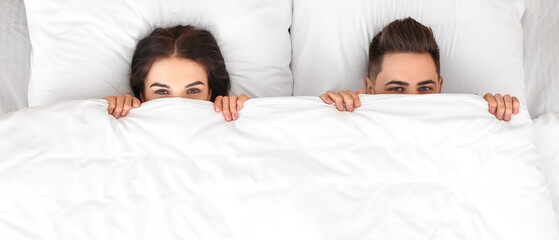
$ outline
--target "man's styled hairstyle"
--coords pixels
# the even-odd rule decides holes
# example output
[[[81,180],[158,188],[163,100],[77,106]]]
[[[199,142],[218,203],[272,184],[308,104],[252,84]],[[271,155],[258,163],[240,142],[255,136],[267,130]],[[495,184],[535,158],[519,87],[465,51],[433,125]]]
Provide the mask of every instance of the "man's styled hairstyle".
[[[440,76],[440,60],[439,49],[432,32],[431,28],[425,26],[410,17],[407,18],[393,21],[374,37],[369,48],[369,77],[372,81],[374,83],[378,75],[382,69],[383,59],[385,54],[398,52],[407,53],[429,53],[432,57],[436,67],[437,75]]]
[[[209,31],[191,26],[185,26],[179,25],[174,27],[164,28],[158,28],[146,37],[140,40],[136,47],[131,64],[130,84],[135,96],[139,98],[145,87],[145,80],[154,62],[161,59],[174,57],[190,59],[203,66],[208,77],[208,84],[211,91],[211,101],[213,102],[217,96],[227,96],[230,89],[230,78],[222,54],[215,38]]]

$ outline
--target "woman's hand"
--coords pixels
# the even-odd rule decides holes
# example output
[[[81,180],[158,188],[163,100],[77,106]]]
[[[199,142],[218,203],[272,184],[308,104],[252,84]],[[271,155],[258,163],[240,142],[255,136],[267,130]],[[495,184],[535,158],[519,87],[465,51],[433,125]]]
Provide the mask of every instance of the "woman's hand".
[[[489,108],[489,113],[494,114],[497,119],[506,121],[510,121],[512,114],[519,114],[520,102],[516,97],[512,97],[508,94],[503,96],[500,94],[493,95],[488,92],[483,98],[488,102]]]
[[[238,113],[243,107],[244,102],[250,98],[244,94],[242,94],[238,97],[234,95],[229,97],[227,96],[220,96],[216,97],[214,104],[215,111],[218,112],[222,111],[224,117],[227,122],[233,121],[238,119]]]
[[[340,112],[345,110],[351,112],[356,108],[361,106],[360,100],[358,94],[363,94],[363,89],[359,89],[357,92],[349,91],[351,90],[340,91],[337,93],[329,91],[324,94],[320,95],[320,98],[327,104],[335,103],[336,107]]]
[[[107,100],[109,104],[108,107],[108,113],[112,115],[116,118],[118,119],[118,118],[126,116],[129,112],[132,107],[136,108],[140,106],[141,104],[140,100],[137,98],[133,97],[129,94],[126,95],[110,96],[104,98],[102,98]]]

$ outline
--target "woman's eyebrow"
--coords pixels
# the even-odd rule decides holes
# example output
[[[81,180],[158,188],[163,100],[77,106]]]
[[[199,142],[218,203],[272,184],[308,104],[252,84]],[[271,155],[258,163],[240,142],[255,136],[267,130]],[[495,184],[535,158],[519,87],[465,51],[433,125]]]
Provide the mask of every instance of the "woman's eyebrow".
[[[153,83],[150,87],[150,88],[155,86],[156,87],[169,88],[169,86],[164,84],[158,83]]]
[[[401,81],[395,80],[393,80],[385,84],[385,86],[387,85],[394,84],[398,85],[409,86],[409,83]]]
[[[432,80],[427,80],[417,83],[418,86],[430,84],[434,84],[436,83]]]
[[[191,83],[185,86],[185,88],[187,88],[197,85],[202,84],[200,85],[204,85],[204,83],[200,81],[195,81],[197,82]]]

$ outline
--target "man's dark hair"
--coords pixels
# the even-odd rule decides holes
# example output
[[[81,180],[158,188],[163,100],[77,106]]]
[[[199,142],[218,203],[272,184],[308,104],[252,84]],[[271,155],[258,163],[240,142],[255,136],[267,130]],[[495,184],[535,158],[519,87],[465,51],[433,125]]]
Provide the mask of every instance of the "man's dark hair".
[[[432,57],[436,67],[437,75],[440,76],[440,60],[439,49],[433,34],[432,29],[423,25],[412,18],[407,18],[393,21],[374,37],[369,48],[369,77],[374,83],[382,68],[383,60],[385,53],[403,52],[404,53],[429,53]]]
[[[139,98],[145,87],[145,80],[154,62],[161,59],[173,57],[184,58],[192,60],[203,66],[208,77],[208,83],[209,87],[212,91],[211,101],[213,102],[217,96],[227,96],[230,89],[230,78],[222,55],[216,40],[209,31],[191,26],[185,26],[179,25],[174,27],[164,28],[158,28],[146,37],[140,40],[137,45],[134,53],[131,65],[130,84],[135,96]]]

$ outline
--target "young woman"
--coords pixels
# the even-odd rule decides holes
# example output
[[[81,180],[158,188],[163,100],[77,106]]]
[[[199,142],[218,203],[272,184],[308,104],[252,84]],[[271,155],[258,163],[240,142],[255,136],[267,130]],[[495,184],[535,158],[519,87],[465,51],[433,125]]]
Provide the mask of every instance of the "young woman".
[[[183,26],[179,25],[174,27],[156,29],[146,37],[138,42],[133,57],[131,65],[130,83],[135,97],[130,94],[104,97],[109,103],[108,112],[116,118],[123,117],[129,113],[130,109],[139,107],[141,103],[155,99],[169,97],[179,97],[212,101],[216,112],[222,112],[226,121],[238,120],[238,113],[242,108],[245,101],[249,98],[245,95],[228,97],[230,86],[230,78],[222,55],[216,40],[209,31],[191,26]]]

